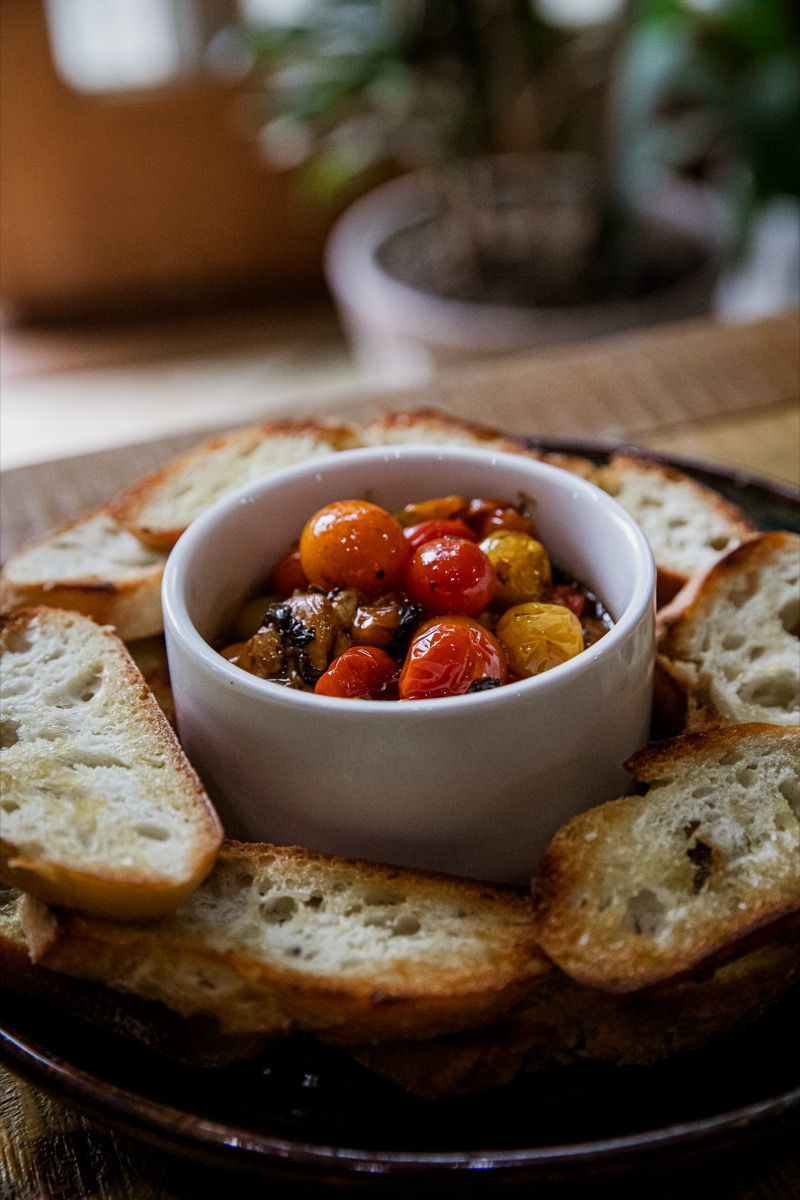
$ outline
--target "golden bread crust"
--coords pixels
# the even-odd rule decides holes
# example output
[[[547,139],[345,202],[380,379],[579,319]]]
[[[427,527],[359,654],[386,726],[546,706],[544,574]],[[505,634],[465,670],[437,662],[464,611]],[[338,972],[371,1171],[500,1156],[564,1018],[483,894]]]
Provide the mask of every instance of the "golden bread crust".
[[[281,1035],[293,1030],[324,1031],[329,1040],[342,1044],[402,1038],[419,1039],[491,1023],[536,989],[551,970],[534,943],[529,898],[516,889],[323,855],[297,848],[227,842],[212,873],[180,910],[159,923],[120,924],[30,905],[22,917],[34,960],[41,965],[163,1002],[184,1015],[215,1016],[226,1031]]]
[[[574,818],[556,834],[533,883],[537,940],[545,954],[576,981],[599,990],[622,993],[662,986],[800,926],[800,817],[795,808],[800,791],[798,754],[800,729],[754,724],[678,737],[643,750],[627,764],[637,780],[650,785],[648,793],[613,800]]]
[[[189,895],[213,866],[223,835],[217,814],[167,720],[120,639],[82,615],[58,609],[35,608],[0,616],[0,650],[3,656],[5,743],[3,754],[3,827],[0,839],[0,879],[49,903],[122,920],[154,917],[170,911]],[[150,843],[154,837],[170,846],[159,858]],[[28,672],[34,676],[33,690],[20,685]]]

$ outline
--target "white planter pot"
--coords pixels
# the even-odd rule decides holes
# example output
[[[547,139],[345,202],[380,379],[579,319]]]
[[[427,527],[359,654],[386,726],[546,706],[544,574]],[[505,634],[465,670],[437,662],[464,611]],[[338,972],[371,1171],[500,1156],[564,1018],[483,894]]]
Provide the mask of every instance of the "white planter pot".
[[[709,256],[698,270],[669,285],[636,298],[564,307],[526,307],[450,299],[402,282],[382,266],[377,252],[394,233],[434,217],[433,201],[425,199],[413,174],[388,182],[359,199],[345,212],[331,231],[326,250],[326,278],[359,365],[374,379],[391,386],[417,385],[429,379],[438,369],[473,359],[578,341],[709,312],[718,270]],[[674,224],[685,236],[696,236],[696,212],[679,211],[658,214],[661,224]]]

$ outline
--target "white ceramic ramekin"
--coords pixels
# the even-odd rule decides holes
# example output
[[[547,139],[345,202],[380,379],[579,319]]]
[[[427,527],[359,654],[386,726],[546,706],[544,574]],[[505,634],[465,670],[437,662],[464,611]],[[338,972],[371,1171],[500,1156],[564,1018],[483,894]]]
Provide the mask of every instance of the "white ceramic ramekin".
[[[347,451],[306,462],[249,484],[215,504],[191,525],[168,558],[163,587],[166,639],[181,742],[216,803],[229,836],[305,846],[339,854],[517,883],[526,883],[556,829],[575,813],[624,792],[629,782],[622,763],[647,742],[651,709],[655,571],[650,547],[638,526],[612,498],[575,475],[526,457],[460,447],[394,446]],[[291,690],[249,675],[222,658],[211,646],[226,616],[263,585],[273,563],[299,535],[307,518],[327,502],[365,497],[395,511],[407,503],[453,494],[527,500],[539,534],[555,564],[600,595],[617,623],[607,635],[576,658],[533,679],[463,697],[413,702],[375,702],[322,697]]]

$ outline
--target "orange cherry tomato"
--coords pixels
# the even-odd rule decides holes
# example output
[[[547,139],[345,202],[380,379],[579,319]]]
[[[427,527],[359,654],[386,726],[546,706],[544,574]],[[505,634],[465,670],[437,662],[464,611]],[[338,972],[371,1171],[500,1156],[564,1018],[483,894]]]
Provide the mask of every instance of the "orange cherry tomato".
[[[399,699],[404,700],[441,698],[483,690],[504,684],[508,678],[505,652],[495,636],[473,619],[463,616],[432,619],[421,627],[411,641],[399,679]]]
[[[404,534],[412,552],[429,541],[444,537],[459,537],[474,541],[476,536],[466,523],[459,519],[436,519],[426,520],[404,529]]]
[[[464,515],[466,520],[475,532],[478,542],[500,529],[516,532],[521,532],[534,536],[534,528],[530,519],[503,499],[475,499],[470,502],[468,510]]]
[[[272,588],[280,598],[290,597],[295,590],[306,591],[309,585],[309,581],[302,567],[300,556],[299,544],[286,552],[273,566],[271,574],[271,582]]]
[[[467,506],[468,502],[466,498],[458,495],[451,495],[409,504],[396,514],[396,518],[404,528],[432,519],[451,519],[457,517]]]
[[[412,599],[432,614],[456,614],[474,616],[485,610],[490,603],[496,580],[494,568],[488,558],[475,542],[462,538],[446,537],[427,542],[416,550],[410,561],[406,575],[406,588]]]
[[[395,518],[383,508],[365,501],[351,500],[333,503],[321,509],[307,522],[300,539],[300,562],[309,582],[328,591],[337,587],[353,588],[367,596],[373,596],[397,586],[402,581],[410,556],[410,551],[401,527]]]
[[[332,697],[378,700],[397,698],[398,664],[389,654],[379,648],[367,646],[353,646],[334,659],[331,664],[315,685],[315,693]]]

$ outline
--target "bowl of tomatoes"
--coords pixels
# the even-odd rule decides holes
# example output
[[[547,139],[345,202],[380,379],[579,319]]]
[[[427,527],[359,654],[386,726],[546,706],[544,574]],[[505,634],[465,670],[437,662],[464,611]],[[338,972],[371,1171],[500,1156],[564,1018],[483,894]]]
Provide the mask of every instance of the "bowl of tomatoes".
[[[167,560],[163,594],[167,646],[180,740],[214,799],[228,835],[520,884],[528,879],[556,829],[573,814],[622,792],[628,784],[623,764],[648,738],[652,686],[655,571],[649,546],[638,526],[613,499],[582,479],[533,457],[462,447],[400,445],[348,451],[303,463],[253,482],[215,504],[191,525]]]

